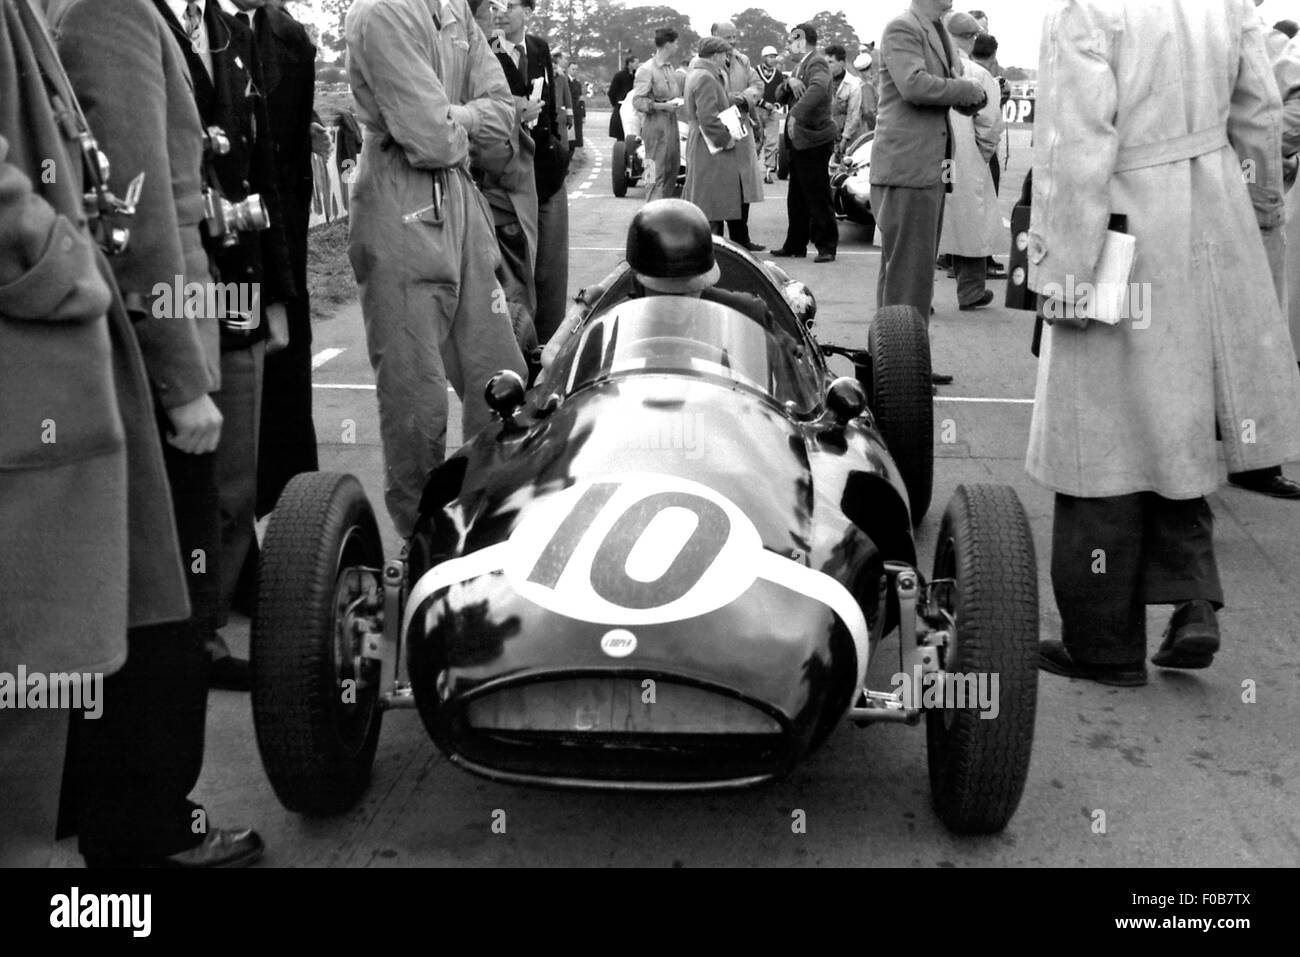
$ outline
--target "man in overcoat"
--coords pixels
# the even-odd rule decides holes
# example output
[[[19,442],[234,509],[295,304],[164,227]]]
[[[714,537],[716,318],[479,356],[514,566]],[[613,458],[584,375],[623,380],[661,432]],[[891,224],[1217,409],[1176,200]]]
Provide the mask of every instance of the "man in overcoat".
[[[735,138],[718,116],[731,106],[725,85],[726,60],[730,51],[725,41],[712,35],[701,42],[699,54],[692,62],[686,83],[682,113],[689,125],[686,152],[687,173],[683,197],[703,210],[713,232],[722,235],[724,221],[739,221],[744,201],[744,174],[740,165],[744,162]]]
[[[1214,425],[1219,424],[1228,471],[1238,472],[1300,458],[1300,376],[1259,231],[1282,222],[1281,103],[1252,0],[1142,0],[1138,2],[1060,1],[1049,4],[1043,23],[1033,171],[1033,212],[1028,241],[1029,282],[1057,318],[1044,332],[1027,460],[1029,475],[1056,492],[1051,568],[1064,640],[1043,643],[1039,665],[1050,672],[1123,686],[1145,683],[1145,605],[1175,606],[1154,664],[1174,669],[1209,666],[1221,643],[1216,612],[1225,603],[1212,544],[1212,514],[1205,497],[1223,481]],[[1063,321],[1094,282],[1108,225],[1120,214],[1137,243],[1127,318],[1114,325]]]
[[[83,673],[103,677],[119,671],[127,657],[126,629],[183,620],[190,611],[150,391],[140,350],[107,262],[88,232],[82,160],[72,126],[61,125],[50,95],[56,92],[62,109],[74,109],[76,101],[39,8],[32,0],[0,0],[0,423],[0,577],[7,591],[0,608],[0,671],[15,678],[21,666],[30,674]],[[0,865],[46,866],[51,858],[69,717],[67,708],[4,709],[0,721]],[[118,178],[108,185],[123,193],[127,185]]]
[[[722,21],[712,25],[710,34],[727,44],[727,58],[723,66],[723,82],[731,105],[737,108],[743,125],[749,129],[749,135],[736,142],[735,151],[743,188],[741,216],[727,220],[727,231],[733,241],[751,251],[762,251],[766,249],[764,245],[752,241],[748,223],[751,203],[763,202],[763,171],[759,165],[758,144],[762,136],[762,128],[758,120],[758,106],[763,98],[764,83],[747,56],[735,47],[740,32],[732,21]]]

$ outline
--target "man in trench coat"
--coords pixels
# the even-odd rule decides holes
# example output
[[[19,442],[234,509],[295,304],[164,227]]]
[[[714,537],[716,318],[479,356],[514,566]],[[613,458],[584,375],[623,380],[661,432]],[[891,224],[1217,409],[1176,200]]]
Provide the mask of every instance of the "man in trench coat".
[[[1294,273],[1300,265],[1300,212],[1297,208],[1293,188],[1300,159],[1297,153],[1300,149],[1300,47],[1277,28],[1267,28],[1266,43],[1283,106],[1282,145],[1284,183],[1287,193],[1288,222],[1283,226],[1262,230],[1279,298],[1289,319],[1293,347],[1300,353],[1300,308],[1290,290],[1300,288],[1300,281]],[[1286,499],[1300,499],[1300,483],[1284,475],[1280,464],[1266,468],[1229,474],[1230,484],[1258,493]],[[1256,7],[1263,1],[1254,0]]]
[[[386,505],[401,536],[412,535],[427,474],[445,458],[449,381],[464,402],[463,433],[468,438],[486,426],[491,416],[482,389],[491,374],[504,369],[527,375],[495,272],[499,258],[491,211],[470,175],[471,150],[480,168],[508,142],[517,114],[501,68],[464,0],[444,0],[439,6],[420,0],[355,0],[345,20],[350,81],[366,136],[351,197],[349,254],[359,285],[371,362],[375,372],[385,464]]]
[[[1048,7],[1043,23],[1029,247],[1029,287],[1061,304],[1093,280],[1111,215],[1124,214],[1138,250],[1130,292],[1132,318],[1111,326],[1051,324],[1044,333],[1027,461],[1029,475],[1056,492],[1052,572],[1064,640],[1043,643],[1039,665],[1050,672],[1123,686],[1145,683],[1145,604],[1173,604],[1175,610],[1154,664],[1197,669],[1210,665],[1220,641],[1215,611],[1224,604],[1212,544],[1212,513],[1204,498],[1223,481],[1214,428],[1218,420],[1229,472],[1264,467],[1300,457],[1300,377],[1259,231],[1282,221],[1281,104],[1252,0],[1147,0],[1118,3],[1101,0],[1058,0]],[[1244,163],[1255,172],[1249,188],[1242,173]],[[1191,73],[1182,68],[1187,60],[1202,65]]]
[[[724,83],[728,46],[720,37],[712,36],[702,40],[699,56],[692,61],[685,85],[683,116],[689,125],[686,152],[687,173],[683,198],[699,207],[708,219],[713,233],[722,235],[724,222],[738,222],[742,213],[744,177],[741,167],[743,160],[735,139],[718,116],[731,105]]]
[[[951,255],[956,279],[959,310],[970,310],[987,306],[995,297],[986,287],[989,258],[1004,240],[990,160],[995,157],[1004,129],[997,80],[970,56],[979,25],[966,13],[957,13],[945,23],[959,55],[963,76],[978,81],[985,90],[988,103],[972,117],[955,110],[950,110],[950,126],[952,130],[952,191],[945,199],[939,246],[940,256]]]
[[[127,628],[183,620],[190,611],[145,366],[107,263],[86,230],[82,165],[76,142],[57,120],[40,66],[66,106],[76,103],[38,6],[29,0],[0,0],[0,423],[0,576],[7,594],[0,606],[0,672],[113,674],[124,665]],[[0,865],[46,866],[51,855],[69,714],[68,709],[4,709],[0,721]]]
[[[711,35],[723,41],[727,47],[727,58],[723,66],[723,82],[730,104],[736,106],[740,113],[742,121],[749,129],[749,135],[736,142],[735,157],[741,178],[743,192],[741,215],[727,220],[727,231],[733,241],[751,251],[764,251],[766,246],[752,241],[748,223],[751,204],[764,201],[763,173],[758,160],[758,141],[762,134],[761,126],[757,125],[758,105],[763,99],[764,83],[748,57],[734,47],[740,32],[731,20],[712,24]]]

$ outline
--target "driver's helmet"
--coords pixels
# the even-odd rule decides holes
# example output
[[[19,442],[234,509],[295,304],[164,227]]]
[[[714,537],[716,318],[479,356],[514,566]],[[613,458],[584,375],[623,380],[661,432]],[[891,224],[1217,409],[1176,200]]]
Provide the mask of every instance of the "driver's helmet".
[[[660,199],[645,204],[634,217],[627,233],[626,258],[637,278],[644,287],[657,292],[680,294],[698,292],[715,284],[721,274],[714,255],[712,234],[709,223],[702,210],[693,203],[678,199]]]

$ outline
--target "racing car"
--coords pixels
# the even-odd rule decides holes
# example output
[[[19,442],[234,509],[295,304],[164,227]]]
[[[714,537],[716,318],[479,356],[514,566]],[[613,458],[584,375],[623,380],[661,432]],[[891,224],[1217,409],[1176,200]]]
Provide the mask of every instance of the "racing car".
[[[760,298],[763,319],[704,298],[641,296],[626,265],[580,297],[571,314],[572,334],[531,389],[511,371],[498,374],[485,387],[495,422],[430,473],[415,532],[401,556],[385,559],[374,511],[356,477],[310,472],[292,479],[271,516],[262,547],[251,644],[253,721],[264,768],[283,806],[308,816],[343,812],[358,802],[368,785],[385,711],[413,707],[438,747],[465,771],[516,785],[682,792],[756,785],[790,772],[841,723],[925,722],[931,799],[939,818],[956,833],[1002,830],[1018,806],[1030,761],[1037,689],[1038,576],[1028,521],[1008,486],[961,485],[942,516],[931,577],[920,572],[913,528],[930,503],[932,471],[932,399],[926,323],[909,306],[880,309],[871,323],[867,351],[819,344],[812,333],[817,303],[807,287],[717,236],[718,287]],[[995,675],[999,681],[997,714],[912,693],[908,683],[868,688],[868,664],[890,634],[898,637],[898,673],[942,689],[970,676]],[[827,363],[833,354],[849,358],[856,374],[837,376]]]
[[[870,203],[870,163],[874,131],[868,131],[856,138],[845,151],[841,162],[832,165],[830,182],[835,213],[867,228],[869,240],[875,231],[875,219]]]

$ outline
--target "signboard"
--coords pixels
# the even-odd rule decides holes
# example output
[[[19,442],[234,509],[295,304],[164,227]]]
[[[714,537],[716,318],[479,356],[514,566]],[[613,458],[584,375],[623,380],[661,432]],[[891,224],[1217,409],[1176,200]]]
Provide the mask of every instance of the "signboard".
[[[1029,97],[1012,96],[1003,106],[1004,119],[1007,124],[1023,124],[1032,125],[1034,121],[1034,112],[1035,98]]]

